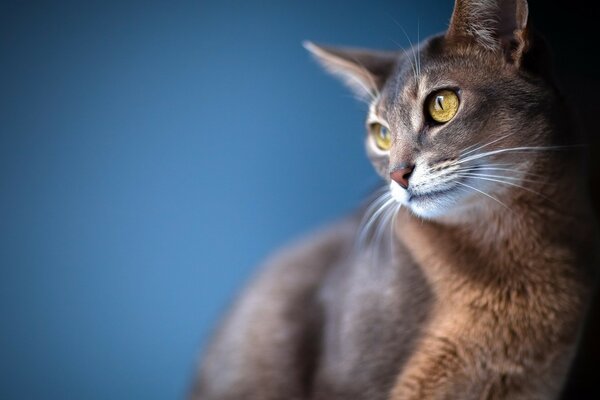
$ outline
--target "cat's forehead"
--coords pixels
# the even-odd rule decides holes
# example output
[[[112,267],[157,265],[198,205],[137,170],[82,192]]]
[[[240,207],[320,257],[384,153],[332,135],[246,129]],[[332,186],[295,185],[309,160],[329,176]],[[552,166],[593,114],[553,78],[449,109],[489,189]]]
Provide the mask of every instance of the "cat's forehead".
[[[390,77],[372,106],[372,112],[383,116],[393,110],[396,113],[401,112],[402,109],[424,101],[428,95],[435,91],[446,88],[459,89],[465,87],[480,85],[484,81],[488,81],[493,74],[494,66],[488,64],[477,56],[462,55],[458,57],[453,54],[441,51],[439,47],[428,42],[413,51],[404,52],[399,58],[394,72]]]

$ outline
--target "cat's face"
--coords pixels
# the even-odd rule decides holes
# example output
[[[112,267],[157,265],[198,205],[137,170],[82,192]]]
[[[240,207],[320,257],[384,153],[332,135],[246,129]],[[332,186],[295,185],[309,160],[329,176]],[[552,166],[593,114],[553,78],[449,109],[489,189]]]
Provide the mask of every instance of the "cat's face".
[[[395,71],[371,102],[367,119],[366,151],[378,173],[389,182],[390,191],[394,199],[422,217],[432,218],[464,209],[473,205],[486,204],[494,197],[501,206],[502,191],[515,185],[526,186],[530,167],[535,156],[526,149],[550,145],[549,138],[544,137],[548,99],[554,95],[538,82],[530,82],[513,69],[488,54],[471,54],[467,52],[457,56],[442,47],[443,38],[436,38],[422,46],[417,56],[417,62],[406,56],[399,58]],[[420,63],[417,68],[413,69],[413,63]]]
[[[467,212],[473,207],[506,206],[502,200],[504,193],[515,188],[527,189],[528,181],[532,179],[531,168],[539,154],[536,150],[552,146],[553,138],[547,136],[549,117],[555,97],[553,89],[542,76],[537,76],[529,51],[533,46],[526,31],[527,11],[526,1],[463,2],[456,6],[448,33],[428,40],[418,47],[401,53],[387,53],[308,46],[330,71],[343,77],[355,90],[370,102],[367,122],[366,149],[375,169],[387,181],[392,198],[421,217],[434,218]],[[486,19],[493,12],[503,13]]]

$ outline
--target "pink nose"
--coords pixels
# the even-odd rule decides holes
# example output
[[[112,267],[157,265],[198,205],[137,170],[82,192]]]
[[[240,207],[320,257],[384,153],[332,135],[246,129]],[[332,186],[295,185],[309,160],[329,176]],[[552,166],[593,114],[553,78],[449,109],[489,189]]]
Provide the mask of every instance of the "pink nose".
[[[409,186],[409,179],[414,169],[414,165],[410,165],[402,168],[398,168],[392,171],[390,174],[391,179],[398,183],[402,187],[405,189]]]

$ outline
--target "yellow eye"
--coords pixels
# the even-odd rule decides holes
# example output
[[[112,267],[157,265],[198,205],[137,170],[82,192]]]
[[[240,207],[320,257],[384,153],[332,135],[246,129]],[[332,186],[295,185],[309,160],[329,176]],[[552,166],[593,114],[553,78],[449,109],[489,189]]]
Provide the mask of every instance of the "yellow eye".
[[[459,98],[455,91],[445,89],[433,93],[428,99],[427,110],[430,116],[435,122],[442,123],[447,122],[453,118],[458,110],[459,104]]]
[[[391,147],[392,142],[390,133],[388,128],[378,123],[372,123],[369,128],[370,128],[370,133],[376,145],[380,150],[384,151],[388,151]]]

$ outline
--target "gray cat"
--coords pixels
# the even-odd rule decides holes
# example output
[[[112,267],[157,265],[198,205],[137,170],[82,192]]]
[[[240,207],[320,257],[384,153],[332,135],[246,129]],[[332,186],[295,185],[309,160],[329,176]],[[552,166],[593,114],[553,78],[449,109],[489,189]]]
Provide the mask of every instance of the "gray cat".
[[[416,48],[396,53],[322,47],[309,43],[305,46],[329,71],[338,76],[370,104],[365,142],[367,153],[386,184],[367,208],[273,257],[238,300],[213,339],[203,359],[193,398],[202,400],[339,399],[553,399],[559,396],[576,348],[579,331],[590,297],[596,235],[581,160],[583,152],[571,113],[553,82],[546,45],[528,26],[528,9],[526,0],[457,0],[447,33],[427,39]]]

